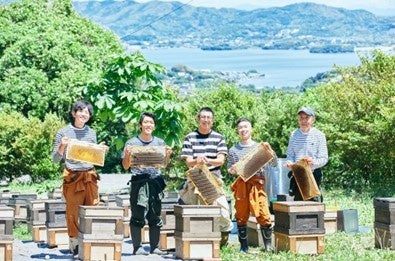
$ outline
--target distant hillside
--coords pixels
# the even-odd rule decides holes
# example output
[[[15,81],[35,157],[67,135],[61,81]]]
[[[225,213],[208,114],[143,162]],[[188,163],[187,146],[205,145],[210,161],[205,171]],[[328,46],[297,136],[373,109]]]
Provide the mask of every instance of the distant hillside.
[[[337,51],[335,52],[349,51],[356,47],[376,46],[380,45],[387,46],[395,45],[395,17],[379,17],[365,10],[350,10],[309,3],[300,3],[276,8],[258,9],[251,11],[247,11],[225,8],[220,9],[195,7],[177,2],[157,2],[139,3],[132,1],[72,1],[77,12],[113,31],[122,39],[131,45],[176,47],[177,46],[189,46],[207,49],[226,49],[256,47],[271,49],[312,49],[316,52],[321,50],[325,52]]]

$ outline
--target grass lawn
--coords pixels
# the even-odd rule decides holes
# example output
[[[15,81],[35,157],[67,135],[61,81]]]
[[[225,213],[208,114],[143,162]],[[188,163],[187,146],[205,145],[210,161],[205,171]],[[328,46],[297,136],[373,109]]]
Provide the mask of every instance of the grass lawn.
[[[326,191],[324,194],[324,201],[327,207],[340,209],[357,209],[359,226],[363,228],[363,232],[352,234],[348,234],[344,232],[338,232],[324,237],[325,247],[324,253],[319,255],[315,255],[293,254],[289,252],[283,252],[267,253],[262,251],[262,247],[250,247],[250,254],[243,254],[239,252],[239,244],[231,242],[229,245],[221,249],[221,258],[225,261],[231,261],[236,260],[240,261],[249,260],[345,260],[349,261],[356,260],[395,260],[395,250],[383,249],[376,249],[374,246],[374,216],[373,197],[350,192],[340,191]],[[14,228],[14,237],[21,239],[31,239],[31,236],[24,225]],[[12,187],[12,185],[6,189],[13,191],[18,191],[21,193],[36,193],[38,189],[31,186],[22,186]]]

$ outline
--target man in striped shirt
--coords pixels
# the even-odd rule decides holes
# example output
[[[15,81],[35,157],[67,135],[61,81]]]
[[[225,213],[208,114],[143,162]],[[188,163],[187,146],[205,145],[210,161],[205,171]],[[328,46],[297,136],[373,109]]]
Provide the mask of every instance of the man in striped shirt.
[[[287,151],[287,160],[285,165],[289,170],[295,162],[301,159],[306,159],[310,166],[318,186],[321,190],[322,173],[321,168],[327,164],[328,160],[328,152],[326,138],[322,132],[313,126],[315,119],[315,113],[311,108],[303,107],[298,112],[298,118],[299,128],[292,132],[289,141]],[[295,182],[291,172],[289,173],[290,179],[290,195],[294,195],[294,200],[298,201],[302,201],[303,199],[299,190]],[[321,196],[311,199],[314,201],[318,201],[322,202],[322,192]]]
[[[224,137],[217,132],[211,129],[214,121],[214,114],[211,108],[207,107],[203,107],[199,111],[197,118],[199,125],[198,129],[190,133],[185,137],[182,149],[181,158],[185,160],[188,168],[192,168],[197,165],[201,164],[205,164],[213,175],[215,176],[219,184],[223,185],[222,175],[220,170],[225,161],[227,154],[227,146]],[[233,224],[230,218],[230,208],[224,193],[222,196],[215,200],[213,204],[221,207],[221,218],[219,223],[222,234],[222,238],[221,245],[226,244],[229,231],[233,228]],[[181,203],[192,205],[203,204],[195,190],[195,187],[191,181],[187,180],[180,192]]]

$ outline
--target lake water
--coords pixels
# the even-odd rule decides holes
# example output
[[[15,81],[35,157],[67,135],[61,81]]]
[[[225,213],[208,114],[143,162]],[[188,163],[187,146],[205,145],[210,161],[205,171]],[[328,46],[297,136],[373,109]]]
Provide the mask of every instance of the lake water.
[[[253,84],[258,88],[266,86],[275,87],[284,87],[282,86],[296,87],[300,85],[308,78],[314,76],[318,73],[332,70],[334,65],[343,66],[355,66],[361,63],[356,53],[320,54],[315,54],[311,53],[307,50],[273,50],[251,49],[238,50],[216,51],[206,51],[196,48],[160,48],[158,49],[142,49],[140,50],[147,60],[163,65],[168,69],[176,65],[184,65],[195,70],[207,70],[227,72],[247,72],[251,70],[256,70],[265,76],[252,79],[246,79],[241,84]]]

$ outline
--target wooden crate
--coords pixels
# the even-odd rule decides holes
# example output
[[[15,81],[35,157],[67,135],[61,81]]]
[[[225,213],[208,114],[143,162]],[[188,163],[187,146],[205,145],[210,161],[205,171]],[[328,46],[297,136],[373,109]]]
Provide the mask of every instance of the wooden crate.
[[[325,249],[324,236],[323,234],[298,235],[290,235],[274,232],[275,247],[276,251],[289,251],[293,253],[308,254],[323,254]]]
[[[5,240],[0,240],[0,261],[11,261],[13,256],[13,241]]]
[[[288,201],[286,202],[274,202],[273,207],[275,218],[276,226],[275,224],[274,231],[276,232],[289,235],[325,234],[324,222],[324,218],[325,206],[323,203],[306,201]]]
[[[175,220],[174,210],[174,206],[171,208],[162,208],[161,212],[161,216],[163,223],[162,229],[170,230],[174,230],[176,221]]]
[[[337,211],[335,210],[329,210],[331,211],[326,211],[324,214],[324,220],[325,234],[332,234],[336,232],[337,232]]]
[[[383,249],[388,248],[392,250],[395,250],[395,224],[391,225],[386,224],[378,222],[374,222],[375,242],[375,247],[378,248]]]
[[[171,250],[175,249],[175,243],[174,230],[170,229],[161,229],[160,234],[160,249],[163,250]]]
[[[103,261],[120,261],[122,254],[122,241],[114,240],[116,241],[106,239],[98,240],[84,240],[79,237],[79,260],[89,261],[93,260],[98,261],[102,260]]]
[[[128,220],[124,220],[123,223],[123,232],[124,238],[129,238],[131,236],[130,233],[130,221]]]
[[[84,234],[117,235],[123,235],[123,229],[124,211],[122,207],[92,206],[80,206],[79,211],[79,227],[80,231]]]
[[[344,210],[338,210],[337,213],[337,230],[339,231],[343,231],[347,233],[357,233],[359,230],[358,214],[357,209],[346,209]]]
[[[63,228],[67,226],[66,219],[66,204],[64,200],[58,200],[55,199],[51,200],[46,200],[45,203],[46,220],[45,224],[47,228]]]
[[[30,200],[28,201],[27,214],[27,221],[33,225],[45,225],[46,219],[45,201],[43,200]]]
[[[221,210],[219,206],[193,205],[174,205],[175,224],[175,230],[193,234],[205,234],[215,232],[219,232],[219,227],[218,220],[219,216],[220,218]]]
[[[40,242],[46,242],[47,240],[47,229],[45,225],[36,225],[28,224],[28,231],[31,233],[33,242],[39,243]]]
[[[214,258],[220,258],[220,238],[215,239],[193,238],[187,238],[179,237],[175,236],[175,248],[176,252],[175,253],[176,257],[180,258],[184,260],[193,259],[199,259],[208,260]]]
[[[63,249],[69,249],[69,238],[68,234],[67,229],[66,227],[62,228],[47,228],[47,245],[51,248],[58,247],[56,248]]]
[[[375,197],[374,202],[375,222],[378,222],[391,225],[395,223],[395,198],[376,198]]]

